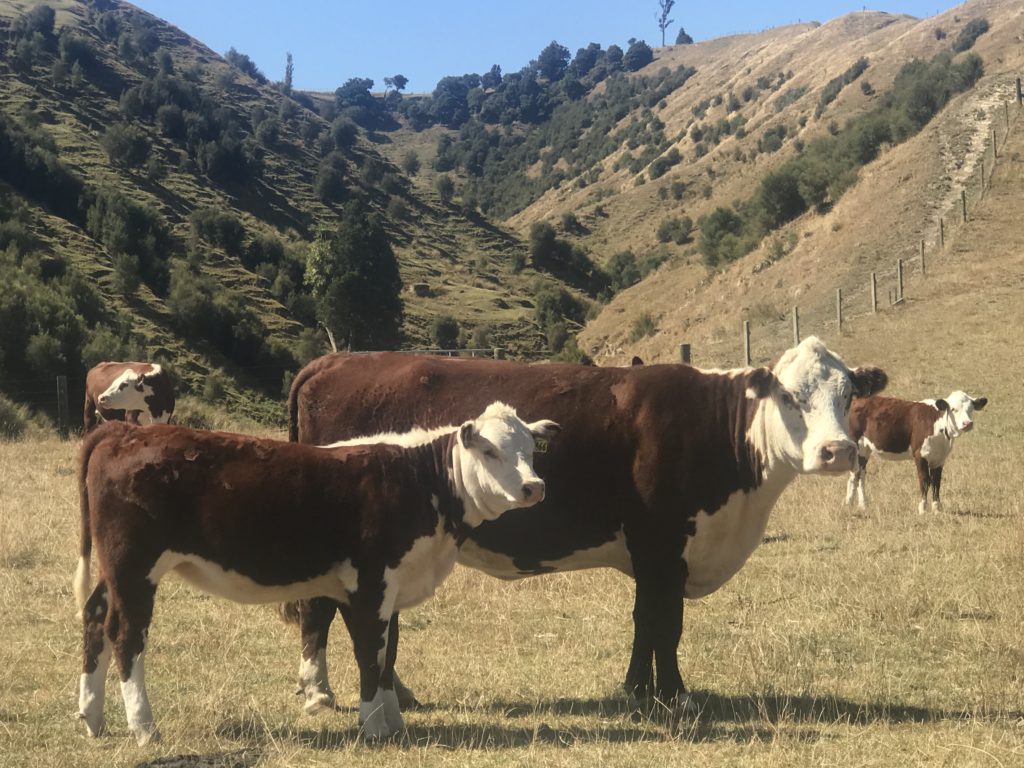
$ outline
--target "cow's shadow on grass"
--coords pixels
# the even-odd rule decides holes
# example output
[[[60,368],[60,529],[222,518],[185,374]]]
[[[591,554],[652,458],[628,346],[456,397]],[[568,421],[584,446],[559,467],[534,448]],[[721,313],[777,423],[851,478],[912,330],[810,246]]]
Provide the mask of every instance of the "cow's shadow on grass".
[[[158,758],[148,761],[138,763],[135,768],[254,768],[264,757],[263,753],[256,751],[243,750],[239,751],[205,754],[195,754],[168,756]]]
[[[469,749],[519,748],[537,744],[566,747],[588,743],[658,742],[676,739],[694,742],[746,742],[782,739],[809,743],[836,738],[824,729],[831,726],[866,726],[874,724],[915,724],[969,720],[972,716],[963,712],[887,702],[863,703],[836,697],[768,693],[749,696],[728,696],[697,690],[691,695],[697,711],[676,719],[663,707],[655,706],[639,711],[623,695],[600,698],[563,698],[539,702],[493,701],[480,707],[493,721],[477,723],[410,723],[403,745]],[[334,728],[326,720],[322,728],[272,727],[261,721],[227,720],[217,728],[218,735],[237,741],[261,744],[287,742],[309,749],[336,750],[362,742],[358,727]],[[417,711],[451,712],[453,718],[466,711],[462,706],[427,705]],[[355,719],[355,708],[338,707],[340,716]],[[997,713],[1016,720],[1022,713]],[[545,717],[560,720],[553,726],[545,722]],[[562,718],[580,717],[578,724]]]

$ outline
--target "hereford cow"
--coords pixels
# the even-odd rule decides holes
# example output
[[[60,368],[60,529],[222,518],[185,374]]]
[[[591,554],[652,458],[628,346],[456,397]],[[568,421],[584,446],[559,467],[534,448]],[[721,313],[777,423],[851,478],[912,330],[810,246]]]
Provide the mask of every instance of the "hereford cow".
[[[535,366],[485,359],[451,359],[393,353],[358,355],[332,354],[311,362],[296,376],[289,396],[290,439],[319,445],[350,436],[459,420],[492,396],[499,397],[526,414],[551,414],[566,429],[558,442],[536,459],[549,487],[544,504],[472,530],[458,561],[503,579],[594,567],[612,567],[636,578],[634,644],[626,678],[627,691],[687,705],[676,656],[681,634],[683,597],[698,598],[715,591],[738,571],[761,540],[771,508],[787,484],[800,473],[850,471],[856,459],[856,446],[848,434],[847,417],[851,397],[880,391],[887,379],[877,368],[851,370],[816,338],[810,338],[784,353],[774,367],[708,372],[679,364],[605,368],[557,364]],[[325,668],[310,670],[321,664],[336,604],[325,598],[299,605],[302,643],[300,682],[309,712],[333,702]],[[657,659],[657,684],[655,688],[652,659]]]
[[[341,604],[352,637],[360,674],[360,717],[367,739],[386,738],[405,728],[391,680],[398,638],[387,629],[393,612],[426,600],[454,567],[457,547],[472,529],[512,508],[532,506],[544,498],[545,486],[533,470],[534,437],[554,435],[559,426],[547,420],[526,424],[506,405],[494,402],[477,418],[461,425],[401,436],[401,445],[367,444],[326,449],[250,437],[160,425],[142,428],[115,422],[96,429],[83,443],[79,476],[82,520],[81,556],[74,586],[84,623],[84,667],[80,683],[79,709],[91,735],[100,735],[104,725],[104,683],[111,654],[117,659],[128,723],[141,745],[158,736],[145,687],[143,659],[158,580],[171,571],[207,592],[245,603],[274,602],[327,595]],[[89,560],[94,543],[99,565],[98,585],[90,592]]]
[[[851,505],[856,491],[859,509],[866,509],[865,472],[868,460],[873,455],[888,459],[912,459],[917,470],[921,497],[917,511],[922,514],[927,510],[928,490],[932,490],[932,510],[941,512],[940,491],[943,466],[951,453],[955,439],[973,428],[974,412],[983,409],[988,402],[986,397],[974,398],[958,390],[945,399],[916,402],[887,397],[871,397],[855,400],[850,412],[850,431],[858,444],[859,460],[848,481],[846,504]]]
[[[100,420],[126,420],[135,423],[167,423],[174,410],[175,400],[172,383],[168,374],[159,364],[131,362],[102,362],[93,367],[87,374],[83,417],[85,434],[91,431]]]

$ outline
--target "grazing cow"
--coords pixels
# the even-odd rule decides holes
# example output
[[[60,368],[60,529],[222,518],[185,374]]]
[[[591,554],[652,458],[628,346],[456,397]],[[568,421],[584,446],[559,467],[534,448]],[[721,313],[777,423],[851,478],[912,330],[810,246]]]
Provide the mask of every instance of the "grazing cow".
[[[945,399],[916,402],[887,397],[869,397],[855,400],[850,412],[850,432],[858,444],[859,460],[848,481],[846,504],[851,505],[856,491],[859,509],[866,508],[865,471],[868,460],[874,454],[886,459],[912,459],[917,470],[921,497],[917,510],[922,514],[927,510],[928,490],[932,490],[932,510],[941,512],[940,491],[943,466],[951,453],[955,439],[973,428],[974,412],[983,409],[988,401],[985,397],[974,398],[958,390]]]
[[[341,604],[352,638],[360,674],[360,717],[367,739],[386,738],[405,728],[391,680],[398,639],[388,628],[393,612],[426,600],[454,567],[457,548],[469,531],[513,508],[532,506],[544,498],[545,485],[533,470],[534,437],[554,435],[559,426],[547,420],[526,425],[509,406],[494,402],[477,418],[461,425],[401,436],[402,445],[378,444],[325,448],[161,425],[142,428],[117,422],[101,426],[85,439],[80,460],[81,556],[73,585],[84,622],[84,664],[80,682],[79,711],[93,737],[102,732],[105,678],[112,653],[117,660],[128,723],[141,745],[158,736],[145,687],[143,660],[158,580],[171,571],[205,591],[240,602],[265,603],[327,595]],[[90,554],[94,543],[99,565],[99,581],[90,594]]]
[[[135,423],[157,423],[167,423],[174,410],[175,398],[169,374],[158,364],[131,362],[102,362],[93,367],[87,374],[84,410],[84,432],[88,433],[96,426],[99,420],[126,420]]]
[[[774,367],[708,372],[677,364],[605,368],[558,364],[536,366],[483,359],[449,359],[393,353],[327,355],[310,363],[295,377],[289,397],[290,439],[318,445],[349,436],[459,420],[492,395],[512,404],[522,413],[548,413],[563,425],[563,437],[536,461],[548,485],[547,499],[535,508],[474,529],[459,554],[460,562],[500,578],[609,566],[636,578],[634,644],[626,678],[628,692],[686,706],[687,700],[676,657],[681,634],[683,597],[698,598],[715,591],[738,571],[763,537],[770,510],[786,485],[800,473],[850,471],[856,459],[856,447],[848,434],[847,414],[851,396],[871,394],[885,386],[886,374],[875,368],[851,370],[818,340],[811,337],[783,354]],[[309,712],[333,701],[325,668],[311,676],[310,667],[322,663],[335,604],[319,599],[298,606],[302,646],[300,682]],[[657,686],[652,660],[657,659]]]

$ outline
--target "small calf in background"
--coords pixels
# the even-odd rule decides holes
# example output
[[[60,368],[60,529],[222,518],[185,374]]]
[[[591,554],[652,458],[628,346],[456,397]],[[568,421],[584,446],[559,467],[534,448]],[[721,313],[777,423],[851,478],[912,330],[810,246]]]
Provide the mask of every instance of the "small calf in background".
[[[944,462],[949,458],[955,439],[973,428],[975,411],[983,409],[989,401],[984,397],[973,398],[959,389],[944,399],[916,402],[880,396],[855,399],[850,409],[850,432],[858,445],[859,461],[848,482],[846,504],[851,505],[856,491],[859,509],[865,509],[865,471],[868,460],[874,454],[886,459],[912,459],[917,470],[921,496],[918,511],[923,514],[927,509],[928,493],[931,489],[933,512],[941,511],[940,490]]]
[[[93,367],[88,373],[86,379],[86,390],[83,414],[83,432],[87,434],[101,421],[127,421],[138,424],[167,423],[174,411],[175,398],[170,375],[158,364],[134,362],[102,362]]]
[[[159,738],[145,686],[143,661],[158,581],[172,570],[199,589],[242,603],[265,603],[328,596],[340,602],[352,638],[360,675],[360,718],[366,739],[383,739],[405,731],[392,679],[398,640],[393,613],[426,600],[453,569],[459,547],[469,530],[514,508],[532,506],[545,498],[545,484],[533,471],[534,437],[550,437],[560,429],[553,421],[525,424],[508,405],[493,402],[478,418],[453,427],[410,433],[401,445],[376,442],[328,448],[162,425],[141,428],[117,422],[103,425],[84,439],[80,461],[81,551],[73,586],[84,624],[84,663],[80,682],[79,713],[93,737],[104,731],[105,678],[112,654],[118,665],[128,724],[140,745]],[[99,565],[99,583],[90,591],[90,556],[94,544]]]

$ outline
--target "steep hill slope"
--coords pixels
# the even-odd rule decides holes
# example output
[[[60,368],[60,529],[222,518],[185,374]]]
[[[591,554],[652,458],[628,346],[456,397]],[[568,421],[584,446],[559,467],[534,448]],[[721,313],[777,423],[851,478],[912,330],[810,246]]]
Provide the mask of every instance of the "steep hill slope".
[[[311,303],[301,287],[305,248],[320,227],[335,227],[342,206],[316,193],[323,154],[332,151],[347,197],[363,196],[383,216],[398,260],[404,289],[406,346],[429,346],[433,318],[447,313],[466,331],[486,325],[489,344],[524,353],[544,343],[533,330],[531,298],[536,271],[517,268],[525,246],[508,231],[442,202],[432,189],[417,184],[380,154],[373,134],[360,130],[354,142],[334,145],[329,125],[299,93],[291,99],[255,72],[234,66],[182,31],[117,0],[55,0],[53,30],[26,31],[24,18],[43,4],[1,0],[0,5],[0,110],[9,129],[83,183],[89,194],[113,189],[117,204],[143,205],[155,215],[162,246],[146,257],[163,270],[188,261],[192,270],[234,296],[235,304],[256,314],[257,333],[274,351],[267,359],[233,355],[230,347],[186,332],[168,309],[166,287],[144,277],[136,290],[123,291],[117,279],[115,238],[87,217],[87,205],[73,198],[64,211],[26,180],[0,175],[3,219],[18,220],[19,249],[3,268],[45,282],[36,265],[40,260],[58,264],[61,272],[83,276],[102,304],[95,317],[79,319],[86,338],[98,327],[113,329],[117,349],[164,358],[193,389],[216,367],[273,396],[281,386],[281,372],[327,343],[310,330],[296,349],[302,327],[315,327]],[[77,344],[65,343],[58,356],[71,370],[50,370],[40,363],[32,373],[64,372],[79,378]],[[216,214],[236,218],[242,233],[233,239],[218,239]],[[114,127],[120,131],[122,157],[106,152]],[[148,149],[146,162],[128,160],[133,142]],[[197,233],[192,214],[206,212],[210,231]],[[8,351],[7,364],[20,363],[22,350]]]

